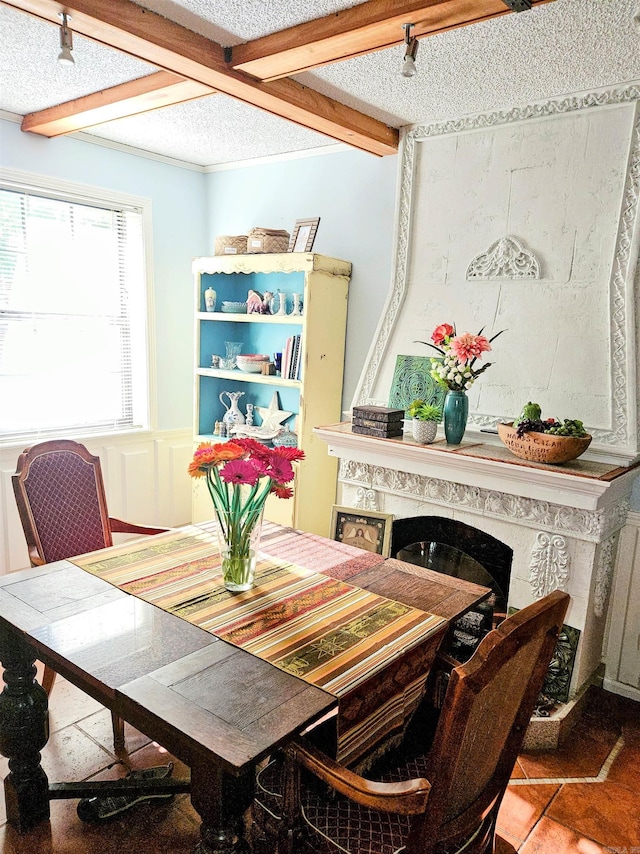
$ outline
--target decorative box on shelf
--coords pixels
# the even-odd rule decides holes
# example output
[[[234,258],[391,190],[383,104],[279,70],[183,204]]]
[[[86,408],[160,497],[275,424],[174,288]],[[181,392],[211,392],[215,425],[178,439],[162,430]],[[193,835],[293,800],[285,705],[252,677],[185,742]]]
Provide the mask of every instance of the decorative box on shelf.
[[[404,410],[370,405],[354,406],[352,413],[352,431],[359,434],[375,436],[381,438],[397,438],[403,435]]]
[[[287,252],[290,235],[286,230],[282,230],[263,228],[258,227],[250,230],[247,237],[247,251],[249,254],[258,253],[280,253]]]
[[[247,243],[248,239],[247,235],[221,235],[215,238],[214,250],[216,255],[232,255],[245,254],[247,251]]]

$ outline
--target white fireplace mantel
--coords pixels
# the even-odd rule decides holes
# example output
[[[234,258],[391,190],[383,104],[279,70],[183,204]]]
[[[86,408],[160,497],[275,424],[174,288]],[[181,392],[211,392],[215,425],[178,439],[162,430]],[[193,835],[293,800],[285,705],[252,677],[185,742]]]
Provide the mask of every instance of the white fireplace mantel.
[[[577,460],[564,467],[526,463],[517,459],[505,447],[467,441],[453,449],[442,440],[431,445],[419,445],[406,435],[400,439],[383,439],[352,433],[349,422],[316,428],[315,433],[328,444],[330,455],[374,466],[383,466],[418,475],[450,481],[464,485],[589,511],[599,511],[628,498],[638,469],[621,470],[606,464]]]

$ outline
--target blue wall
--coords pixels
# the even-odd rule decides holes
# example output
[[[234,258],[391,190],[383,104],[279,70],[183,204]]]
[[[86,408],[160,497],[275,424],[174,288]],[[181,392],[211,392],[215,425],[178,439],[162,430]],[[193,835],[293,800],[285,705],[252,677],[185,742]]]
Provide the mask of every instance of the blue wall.
[[[22,133],[18,124],[2,120],[0,124],[0,164],[4,168],[29,172],[151,199],[153,228],[153,271],[155,314],[157,395],[157,417],[155,427],[162,430],[188,429],[192,426],[193,362],[193,282],[191,272],[191,258],[202,254],[206,244],[205,177],[202,171],[178,167],[69,137],[53,139]]]
[[[312,251],[353,262],[353,269],[349,295],[343,407],[349,407],[390,287],[395,211],[397,156],[379,158],[356,151],[341,152],[209,173],[207,178],[207,253],[213,253],[215,236],[222,234],[246,234],[252,227],[282,228],[291,232],[296,220],[320,216],[321,220]]]

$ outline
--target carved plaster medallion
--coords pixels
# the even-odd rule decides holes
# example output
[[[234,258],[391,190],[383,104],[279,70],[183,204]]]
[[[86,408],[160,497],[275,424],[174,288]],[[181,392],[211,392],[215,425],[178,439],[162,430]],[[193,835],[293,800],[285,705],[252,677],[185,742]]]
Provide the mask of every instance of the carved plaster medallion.
[[[477,255],[469,264],[466,273],[467,280],[478,279],[540,279],[540,264],[536,256],[531,251],[526,249],[515,237],[507,236],[494,242],[485,253]]]
[[[569,573],[569,566],[570,560],[564,537],[557,535],[550,535],[545,532],[539,532],[536,538],[529,567],[530,571],[529,580],[535,598],[539,599],[556,590],[566,590]]]

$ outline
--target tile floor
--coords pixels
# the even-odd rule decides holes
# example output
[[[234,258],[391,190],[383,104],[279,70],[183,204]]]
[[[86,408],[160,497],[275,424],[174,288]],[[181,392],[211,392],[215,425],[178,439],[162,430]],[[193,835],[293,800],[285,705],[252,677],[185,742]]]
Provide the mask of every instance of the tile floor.
[[[497,854],[617,854],[640,854],[640,704],[597,689],[592,689],[586,711],[564,745],[555,752],[522,754],[519,758],[499,816]],[[186,794],[169,803],[157,805],[142,804],[119,818],[98,826],[83,823],[76,817],[76,801],[59,800],[51,802],[51,821],[21,836],[5,824],[4,799],[0,797],[0,854],[191,854],[199,837],[198,818]],[[110,714],[59,676],[50,699],[51,738],[43,753],[42,765],[51,781],[108,778],[126,773],[126,767],[109,751],[112,743]],[[170,757],[158,746],[127,725],[126,734],[130,765],[137,768],[166,763]],[[0,777],[8,774],[7,759],[0,759]],[[188,773],[178,761],[174,776]]]

